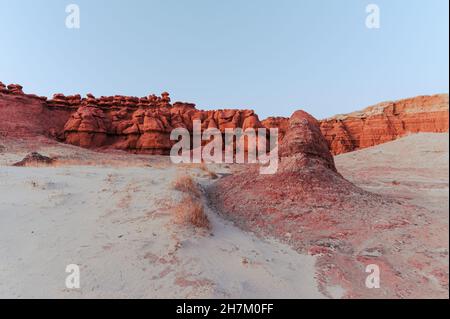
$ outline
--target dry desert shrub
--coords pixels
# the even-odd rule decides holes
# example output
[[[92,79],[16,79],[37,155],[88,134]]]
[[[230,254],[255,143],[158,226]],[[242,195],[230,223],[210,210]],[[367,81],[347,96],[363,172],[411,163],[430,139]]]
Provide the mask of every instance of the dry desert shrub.
[[[216,173],[211,171],[205,163],[202,163],[198,168],[203,171],[212,179],[217,179],[218,177]]]
[[[186,169],[198,169],[204,172],[209,178],[213,179],[217,179],[218,177],[218,175],[214,172],[210,170],[205,162],[201,162],[203,163],[195,163],[183,164],[182,167]]]
[[[196,227],[205,229],[209,229],[210,226],[209,221],[204,211],[203,205],[200,199],[189,195],[185,195],[183,199],[175,208],[175,220],[178,224],[191,225]]]
[[[191,176],[187,175],[183,175],[179,177],[174,181],[173,186],[174,189],[192,196],[199,197],[201,193],[199,188],[196,182],[195,183]]]
[[[193,180],[191,176],[184,175],[179,177],[174,181],[173,188],[183,193],[184,193],[183,198],[180,202],[176,204],[174,208],[175,214],[175,220],[178,224],[191,225],[200,228],[209,229],[210,224],[206,214],[205,213],[201,197],[201,191],[197,183]]]

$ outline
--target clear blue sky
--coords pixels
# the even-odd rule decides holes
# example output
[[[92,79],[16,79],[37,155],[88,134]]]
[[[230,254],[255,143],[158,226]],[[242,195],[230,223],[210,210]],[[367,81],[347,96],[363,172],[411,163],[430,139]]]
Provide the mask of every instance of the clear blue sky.
[[[174,100],[195,102],[199,108],[209,109],[230,107],[255,109],[262,118],[273,115],[288,116],[295,110],[301,108],[320,118],[355,110],[378,102],[423,94],[447,93],[449,84],[448,0],[271,0],[145,0],[40,0],[0,0],[0,82],[23,84],[26,92],[49,96],[58,92],[67,94],[92,92],[95,96],[119,94],[141,96],[168,90]],[[77,3],[81,10],[81,29],[73,30],[65,28],[66,4]],[[381,10],[381,29],[367,29],[365,6],[370,3],[378,4]]]

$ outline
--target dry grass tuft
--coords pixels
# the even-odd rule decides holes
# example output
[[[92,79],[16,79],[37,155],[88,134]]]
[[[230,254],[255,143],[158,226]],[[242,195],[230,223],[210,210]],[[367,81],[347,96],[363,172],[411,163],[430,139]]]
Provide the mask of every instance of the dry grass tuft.
[[[214,172],[211,171],[205,163],[201,163],[203,164],[200,164],[199,169],[203,171],[212,179],[217,179],[218,177],[218,175]]]
[[[193,163],[183,164],[182,167],[186,169],[197,169],[203,171],[209,178],[213,179],[217,179],[218,177],[218,175],[214,172],[210,170],[205,162],[201,162],[203,163]]]
[[[193,196],[186,195],[183,199],[175,208],[175,219],[176,223],[186,225],[192,225],[199,228],[208,229],[210,228],[210,224],[206,214],[205,214],[203,205],[200,199],[192,197]]]
[[[197,184],[192,178],[192,177],[188,175],[184,175],[179,177],[174,181],[173,186],[174,189],[187,194],[192,195],[190,196],[200,197],[201,193],[199,188]]]
[[[201,191],[197,183],[193,180],[191,176],[185,175],[177,178],[173,184],[173,188],[184,193],[183,199],[174,207],[176,224],[192,225],[199,228],[208,229],[210,228],[210,224],[206,214],[205,213],[201,197]]]

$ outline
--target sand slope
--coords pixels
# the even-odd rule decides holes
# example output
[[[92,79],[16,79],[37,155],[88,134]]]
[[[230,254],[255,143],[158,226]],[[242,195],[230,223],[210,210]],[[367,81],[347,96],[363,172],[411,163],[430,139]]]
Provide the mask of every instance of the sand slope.
[[[75,157],[83,165],[31,168],[18,168],[8,166],[24,154],[28,145],[6,144],[6,150],[0,156],[0,298],[190,298],[209,297],[240,298],[323,298],[317,287],[315,276],[315,257],[299,254],[284,244],[271,240],[262,240],[242,231],[208,211],[212,229],[207,234],[174,224],[171,207],[181,196],[171,188],[172,179],[185,172],[192,174],[203,184],[212,182],[195,168],[180,168],[169,165],[166,158],[138,156],[125,167],[119,167],[123,154],[101,154],[55,143],[37,149],[43,153],[61,155],[60,163]],[[65,269],[67,264],[78,264],[81,269],[81,290],[65,289]]]
[[[214,297],[237,298],[325,298],[318,288],[317,278],[319,270],[332,264],[345,270],[348,264],[339,260],[325,260],[301,254],[276,240],[264,239],[240,230],[211,211],[207,210],[213,228],[208,233],[174,225],[172,207],[180,198],[180,194],[171,188],[172,181],[181,174],[188,173],[204,186],[214,182],[201,170],[194,167],[174,167],[164,157],[126,154],[121,152],[99,153],[46,140],[34,143],[0,140],[0,298],[170,298],[207,298]],[[449,170],[448,134],[419,134],[367,149],[335,157],[338,170],[343,176],[366,190],[426,209],[428,213],[424,221],[426,226],[411,234],[404,234],[399,230],[396,245],[388,247],[393,269],[400,270],[410,267],[410,271],[383,280],[400,280],[414,287],[426,285],[421,297],[448,297],[448,192]],[[58,157],[57,167],[19,168],[10,166],[31,151]],[[81,290],[65,289],[65,269],[68,264],[78,264],[81,269]],[[328,295],[337,298],[351,295],[351,290],[339,288],[362,284],[358,281],[327,287]],[[397,297],[420,296],[401,289],[395,292]],[[217,172],[229,173],[230,169],[216,167]],[[380,238],[373,238],[372,244],[379,244]]]
[[[395,141],[367,149],[337,156],[335,159],[338,170],[349,180],[369,191],[406,200],[442,215],[448,224],[449,193],[449,133],[421,133],[411,135]]]

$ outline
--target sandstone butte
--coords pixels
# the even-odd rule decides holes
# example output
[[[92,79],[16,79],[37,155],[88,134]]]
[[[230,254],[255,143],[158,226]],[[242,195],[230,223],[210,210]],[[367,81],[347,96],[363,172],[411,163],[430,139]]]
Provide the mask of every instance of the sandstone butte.
[[[0,82],[0,136],[32,137],[38,135],[45,135],[66,143],[87,148],[119,149],[137,153],[168,154],[174,142],[169,139],[171,129],[183,127],[192,130],[192,120],[202,120],[202,129],[217,128],[223,132],[226,128],[244,128],[277,127],[280,131],[279,135],[280,143],[284,139],[288,126],[289,118],[272,117],[260,122],[257,114],[252,110],[231,109],[210,111],[203,111],[195,108],[195,104],[182,102],[172,103],[168,93],[164,92],[161,96],[151,95],[142,98],[117,95],[97,98],[90,94],[86,96],[55,94],[51,99],[23,93],[23,87],[15,83],[7,86]],[[345,115],[340,115],[320,121],[320,128],[333,154],[339,154],[383,143],[411,133],[424,132],[448,132],[449,120],[448,94],[441,95],[424,96],[392,102],[381,103],[361,111]]]

